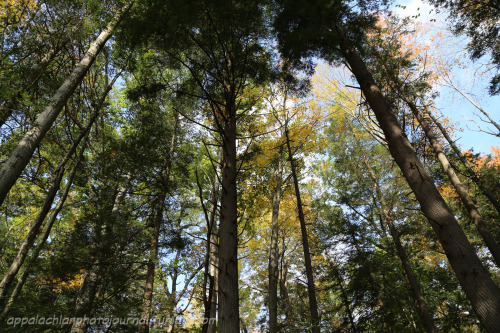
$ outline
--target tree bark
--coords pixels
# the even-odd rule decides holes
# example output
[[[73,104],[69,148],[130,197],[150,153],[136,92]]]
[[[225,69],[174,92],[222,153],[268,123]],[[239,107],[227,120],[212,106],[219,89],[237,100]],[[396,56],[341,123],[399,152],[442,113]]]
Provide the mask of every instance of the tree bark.
[[[237,165],[236,134],[237,130],[236,125],[236,104],[234,98],[230,97],[227,101],[225,106],[223,118],[223,131],[222,135],[223,143],[223,160],[221,202],[219,236],[219,261],[218,294],[219,305],[218,312],[218,325],[220,333],[230,333],[239,332],[240,326],[239,314],[238,273],[238,258],[237,254],[238,246],[237,186]],[[234,95],[234,82],[228,84],[227,92],[230,96]]]
[[[466,169],[470,177],[478,187],[482,193],[486,196],[493,205],[500,215],[500,202],[495,198],[494,194],[487,190],[484,184],[475,172],[470,164],[455,143],[448,134],[446,130],[434,115],[427,108],[423,108],[429,116],[439,129],[454,151]]]
[[[271,239],[269,261],[268,267],[269,281],[268,299],[269,317],[269,333],[278,333],[278,323],[277,319],[278,315],[278,263],[279,256],[278,241],[279,226],[278,222],[280,203],[281,198],[283,166],[282,160],[283,146],[280,146],[278,157],[278,170],[276,176],[276,184],[273,199],[271,230]]]
[[[308,237],[305,219],[303,211],[298,179],[291,149],[290,144],[288,129],[285,124],[286,143],[288,150],[290,164],[297,202],[297,207],[301,230],[304,255],[309,301],[309,306],[311,315],[312,333],[320,333],[320,323],[319,319],[315,288],[312,266],[309,247]]]
[[[175,124],[171,140],[171,144],[162,178],[161,191],[157,208],[156,209],[150,248],[150,253],[147,266],[146,279],[143,297],[141,320],[141,324],[139,328],[139,333],[148,333],[151,316],[152,299],[154,286],[154,277],[156,264],[158,256],[160,230],[163,220],[163,213],[165,206],[165,202],[167,195],[171,170],[174,154],[176,142],[176,134],[179,123],[177,112],[175,115]]]
[[[212,187],[211,200],[212,208],[211,206],[210,217],[206,216],[207,222],[207,239],[206,260],[204,276],[204,296],[205,308],[204,321],[202,327],[202,333],[215,333],[216,329],[216,323],[214,320],[217,314],[217,286],[218,264],[218,244],[217,211],[219,199],[220,185],[221,166],[223,162],[223,153],[220,149]],[[208,279],[208,298],[206,295],[207,281]]]
[[[360,55],[351,47],[340,26],[335,25],[340,41],[340,47],[344,57],[350,68],[356,78],[386,137],[391,154],[398,165],[420,204],[423,213],[430,222],[466,295],[470,301],[477,315],[488,332],[496,332],[500,324],[500,292],[481,262],[461,228],[414,151],[410,143],[406,137],[397,119],[393,113]]]
[[[69,194],[75,174],[80,162],[81,156],[76,161],[68,176],[67,184],[63,194],[44,227],[42,236],[34,250],[32,255],[24,266],[24,270],[17,282],[0,316],[0,321],[4,320],[17,297],[18,297],[30,273],[32,265],[37,261],[38,257],[50,234],[52,228],[57,218],[57,216],[63,207],[66,200]]]
[[[65,104],[76,88],[81,82],[98,55],[111,35],[114,29],[131,7],[134,2],[128,2],[124,7],[119,10],[111,21],[107,26],[90,46],[85,55],[72,72],[59,88],[51,99],[48,106],[39,114],[31,127],[24,135],[8,159],[2,165],[0,169],[0,206],[10,190],[29,162],[35,150],[56,119]]]
[[[409,107],[421,126],[436,156],[453,185],[463,204],[466,208],[476,227],[484,242],[490,251],[498,267],[500,267],[500,248],[476,207],[473,200],[469,195],[452,167],[443,151],[442,147],[433,133],[430,127],[414,103],[404,98]]]
[[[34,222],[19,249],[15,259],[0,283],[0,300],[6,295],[8,289],[23,263],[38,234],[43,223],[51,208],[56,195],[59,189],[61,181],[62,181],[66,165],[82,140],[87,136],[91,128],[99,113],[98,111],[105,99],[112,86],[108,86],[101,99],[98,106],[91,117],[86,127],[82,130],[77,138],[70,147],[64,157],[62,158],[55,171],[43,205],[36,217]]]
[[[419,313],[425,328],[428,333],[437,333],[432,317],[429,312],[425,300],[423,296],[417,279],[412,269],[405,250],[400,240],[399,234],[395,227],[392,215],[386,203],[377,178],[366,156],[362,156],[371,179],[386,222],[390,233],[396,248],[397,253],[409,282],[412,293],[416,302]]]

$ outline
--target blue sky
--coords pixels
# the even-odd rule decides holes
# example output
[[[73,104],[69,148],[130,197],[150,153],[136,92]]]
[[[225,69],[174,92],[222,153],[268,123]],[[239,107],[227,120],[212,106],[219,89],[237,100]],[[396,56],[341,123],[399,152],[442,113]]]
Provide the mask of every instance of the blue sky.
[[[485,123],[478,117],[479,113],[476,108],[452,88],[441,86],[436,87],[440,94],[435,103],[442,113],[463,128],[463,132],[457,132],[455,138],[464,150],[473,148],[475,152],[489,153],[492,145],[496,146],[500,145],[500,138],[479,131],[478,124],[484,130],[494,131],[492,126]],[[462,60],[465,66],[454,70],[454,84],[471,96],[496,122],[500,122],[500,96],[491,97],[488,93],[488,86],[491,75],[480,76],[476,74],[484,70],[484,64],[488,63],[488,56],[473,63],[469,58],[466,50],[467,40],[464,36],[451,39],[449,44],[454,44],[454,54],[449,56]],[[421,0],[401,0],[397,3],[407,8],[395,7],[394,11],[401,16],[411,16],[419,14],[418,20],[424,23],[432,24],[436,30],[447,30],[448,25],[446,12],[438,14],[433,7]],[[432,18],[436,22],[430,22]],[[457,48],[463,51],[457,52]]]

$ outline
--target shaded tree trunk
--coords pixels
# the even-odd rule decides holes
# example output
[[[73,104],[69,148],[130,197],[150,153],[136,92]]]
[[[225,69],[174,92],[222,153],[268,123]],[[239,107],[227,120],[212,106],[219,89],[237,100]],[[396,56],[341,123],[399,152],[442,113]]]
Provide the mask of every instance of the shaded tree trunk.
[[[383,196],[379,183],[374,171],[369,162],[367,157],[363,155],[363,159],[371,179],[383,213],[386,222],[390,233],[396,248],[397,253],[409,282],[411,291],[416,302],[419,313],[425,328],[428,333],[437,333],[436,327],[427,307],[427,305],[423,296],[417,279],[412,269],[405,250],[400,240],[399,234],[394,225],[393,218]]]
[[[490,251],[498,267],[500,267],[500,248],[476,207],[473,200],[469,195],[448,160],[442,149],[442,147],[433,133],[430,127],[414,103],[405,98],[405,100],[424,131],[426,136],[429,141],[436,156],[453,185],[463,204],[466,208],[476,227],[484,242]]]
[[[239,332],[240,326],[239,314],[238,269],[238,258],[237,254],[238,246],[237,186],[237,176],[236,123],[236,105],[234,97],[235,81],[227,84],[228,85],[226,93],[232,97],[227,100],[224,108],[222,133],[223,147],[223,158],[222,183],[220,217],[219,238],[219,264],[218,287],[218,325],[220,333],[230,333]],[[228,62],[230,67],[231,59]]]
[[[352,49],[340,26],[336,25],[340,40],[340,47],[345,59],[356,78],[386,137],[390,152],[399,167],[420,204],[423,213],[429,220],[464,291],[471,303],[475,312],[488,332],[496,332],[500,324],[500,292],[498,288],[493,282],[488,272],[484,267],[464,233],[411,146],[400,125],[362,59],[356,50]]]
[[[451,138],[444,127],[432,113],[426,107],[424,109],[443,135],[466,169],[470,177],[478,187],[482,193],[486,196],[493,205],[500,215],[500,202],[495,198],[494,194],[489,191],[485,186],[473,169],[473,168],[462,153],[455,143]]]
[[[288,151],[290,164],[297,202],[297,207],[301,230],[304,255],[309,301],[309,306],[311,314],[312,332],[315,333],[320,333],[320,326],[318,311],[313,273],[310,253],[308,237],[305,219],[303,211],[298,180],[290,144],[288,129],[285,124],[286,143]]]
[[[279,158],[278,165],[278,170],[276,176],[276,184],[273,199],[271,230],[271,239],[269,261],[268,267],[269,283],[268,297],[269,319],[269,333],[278,333],[278,324],[277,320],[278,314],[278,263],[279,259],[278,238],[279,226],[278,221],[282,187],[283,164],[282,161],[283,146],[280,146],[278,157]]]
[[[152,299],[154,286],[154,278],[156,263],[158,258],[159,240],[160,231],[163,220],[163,213],[165,206],[165,202],[167,195],[172,164],[173,157],[176,143],[176,134],[179,122],[178,116],[176,112],[174,128],[171,140],[171,144],[165,167],[161,181],[161,192],[159,198],[158,205],[155,212],[153,227],[153,232],[151,238],[149,259],[147,265],[146,279],[143,297],[141,320],[141,324],[139,328],[139,333],[148,333],[151,316]]]
[[[207,223],[206,250],[204,269],[203,294],[204,310],[204,321],[202,327],[202,333],[215,333],[216,323],[212,318],[215,318],[217,314],[217,298],[218,250],[217,212],[218,206],[220,187],[221,166],[223,162],[223,152],[219,148],[219,154],[211,191],[211,205],[210,216],[208,216],[207,210],[203,202],[201,185],[198,183],[200,194],[200,200],[204,210],[205,218]],[[208,293],[207,290],[207,282],[208,284]]]
[[[0,169],[0,206],[10,190],[29,162],[35,150],[56,119],[65,104],[76,88],[81,82],[98,55],[111,35],[114,29],[131,7],[134,2],[128,2],[124,7],[119,10],[108,25],[91,45],[82,59],[59,88],[51,99],[48,106],[39,114],[31,127],[24,135],[7,160],[2,165]]]
[[[57,216],[63,207],[66,200],[69,194],[77,168],[78,168],[81,157],[81,155],[76,161],[68,176],[68,180],[63,194],[44,227],[42,236],[34,250],[32,255],[24,266],[24,271],[18,278],[16,285],[4,307],[3,311],[0,315],[0,321],[2,321],[7,315],[16,299],[19,295],[31,271],[32,267],[37,260],[39,255],[49,236],[52,228],[57,218]]]

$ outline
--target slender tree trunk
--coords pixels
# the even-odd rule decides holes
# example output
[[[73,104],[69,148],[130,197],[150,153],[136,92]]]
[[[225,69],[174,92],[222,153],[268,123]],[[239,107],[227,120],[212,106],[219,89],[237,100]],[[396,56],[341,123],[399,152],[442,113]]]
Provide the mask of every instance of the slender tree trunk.
[[[10,190],[29,162],[35,150],[56,119],[65,104],[76,88],[81,82],[98,55],[111,35],[114,29],[131,7],[134,2],[128,2],[124,7],[120,9],[108,25],[91,45],[85,55],[69,76],[59,88],[51,99],[48,106],[37,117],[33,125],[24,135],[8,159],[2,165],[0,169],[0,206]]]
[[[216,318],[217,312],[217,298],[218,250],[217,212],[220,188],[220,184],[221,166],[223,162],[223,153],[220,149],[212,187],[211,200],[212,205],[209,218],[207,215],[207,238],[206,259],[204,277],[204,304],[205,308],[204,321],[202,327],[202,333],[215,333],[216,327],[216,323],[213,318]],[[208,281],[208,298],[207,296],[207,279]]]
[[[105,92],[87,125],[80,133],[58,165],[54,173],[53,178],[43,205],[36,217],[34,222],[29,231],[24,241],[19,248],[17,255],[7,272],[0,283],[0,300],[6,295],[8,289],[15,277],[34,242],[46,217],[49,213],[63,177],[66,165],[76,150],[83,138],[87,136],[94,122],[98,115],[100,107],[104,101],[110,89],[109,87]]]
[[[428,139],[435,154],[452,183],[463,204],[466,208],[483,240],[490,251],[498,267],[500,267],[500,248],[476,207],[473,200],[469,195],[448,160],[442,149],[442,147],[433,133],[430,127],[414,103],[405,98],[406,103],[408,104],[412,112],[420,124]]]
[[[473,168],[462,153],[455,143],[448,134],[446,130],[434,115],[426,108],[424,108],[427,114],[431,118],[450,145],[466,169],[470,177],[478,187],[482,193],[486,196],[493,205],[500,215],[500,202],[495,198],[494,194],[487,190],[485,186],[473,169]]]
[[[432,317],[429,312],[425,300],[423,296],[417,279],[412,269],[406,253],[406,251],[401,243],[398,231],[396,230],[392,216],[386,203],[377,178],[366,156],[363,156],[363,159],[373,183],[374,188],[377,196],[386,222],[395,245],[398,256],[400,259],[410,285],[411,290],[418,307],[419,313],[425,328],[428,333],[437,333]]]
[[[271,228],[271,238],[269,262],[268,266],[269,282],[268,298],[269,318],[269,333],[278,333],[278,323],[277,319],[278,315],[278,263],[279,259],[278,238],[279,226],[278,222],[282,185],[283,164],[282,162],[283,146],[280,146],[278,157],[278,171],[276,177],[276,184],[273,199],[273,204]]]
[[[486,116],[491,124],[494,125],[499,132],[496,134],[494,134],[495,136],[500,137],[500,124],[496,123],[486,111],[482,108],[475,102],[464,92],[452,83],[449,77],[446,81],[450,86],[458,92],[465,98],[484,115]],[[494,133],[490,133],[488,134],[492,134]]]
[[[435,186],[432,180],[418,158],[397,120],[360,55],[351,47],[340,26],[336,25],[335,28],[339,34],[341,51],[355,76],[386,137],[390,152],[402,172],[420,204],[423,213],[429,220],[464,291],[471,303],[477,315],[488,332],[496,332],[500,324],[500,291],[491,278],[488,271],[484,267],[454,216]]]
[[[0,322],[4,320],[11,308],[14,302],[19,295],[30,273],[32,267],[37,260],[39,255],[49,236],[52,228],[57,218],[57,216],[63,207],[66,200],[69,194],[75,174],[80,162],[81,155],[76,161],[69,175],[66,187],[63,194],[44,227],[42,236],[34,250],[31,257],[24,266],[24,270],[20,277],[19,276],[15,287],[10,296],[0,316]]]
[[[285,327],[293,327],[293,310],[290,301],[287,285],[288,267],[284,261],[284,250],[281,256],[281,268],[279,271],[279,280],[281,300],[282,302],[285,314]],[[283,242],[284,244],[284,239]]]
[[[353,333],[356,333],[356,327],[354,319],[353,311],[351,308],[350,302],[347,294],[343,285],[344,284],[344,280],[342,276],[338,267],[334,267],[334,273],[338,281],[339,287],[341,292],[341,296],[348,315],[350,325]]]
[[[223,124],[223,131],[222,135],[223,141],[224,160],[222,174],[221,208],[220,213],[219,244],[218,306],[218,328],[220,333],[232,333],[239,332],[240,326],[239,313],[238,270],[238,258],[237,254],[238,246],[237,186],[237,176],[236,123],[236,104],[234,98],[230,98],[225,105]],[[229,95],[233,95],[231,87],[235,86],[233,82],[227,90]]]
[[[139,333],[149,333],[149,324],[151,316],[151,312],[154,284],[154,276],[157,259],[158,258],[159,240],[160,231],[163,219],[163,213],[165,206],[165,200],[167,196],[172,163],[176,142],[176,134],[179,123],[178,115],[175,113],[175,123],[171,141],[170,149],[162,179],[161,192],[157,208],[155,214],[155,218],[153,226],[153,231],[151,239],[149,261],[148,259],[145,287],[143,297],[141,320],[141,324],[139,328]]]
[[[298,179],[291,149],[288,130],[285,125],[286,141],[294,184],[299,218],[301,230],[305,264],[309,301],[309,306],[311,314],[312,330],[313,333],[320,333],[320,326],[316,296],[314,280],[311,260],[309,246],[308,237],[304,213],[303,212]]]
[[[392,317],[384,303],[382,296],[382,293],[372,273],[370,268],[367,275],[369,281],[372,288],[375,293],[377,300],[377,304],[386,322],[388,333],[394,332],[393,323]],[[358,254],[365,258],[366,254],[361,247],[356,239],[356,235],[353,230],[350,235],[354,246]]]

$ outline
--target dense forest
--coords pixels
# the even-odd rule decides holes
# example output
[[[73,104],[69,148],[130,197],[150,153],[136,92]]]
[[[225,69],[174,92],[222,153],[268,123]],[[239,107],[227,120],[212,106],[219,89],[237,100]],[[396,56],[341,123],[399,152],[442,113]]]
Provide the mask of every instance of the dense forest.
[[[386,0],[0,0],[0,332],[202,332],[207,333],[270,332],[500,332],[500,128],[497,111],[482,102],[500,93],[500,6],[496,0],[426,0],[433,10],[427,24],[419,20],[420,12],[402,18],[394,12],[405,3]],[[445,86],[455,92],[453,97],[474,111],[465,129],[449,103],[438,102]],[[475,140],[456,142],[465,131],[476,131],[487,138],[492,151],[475,151]],[[472,80],[483,84],[485,98],[478,98],[463,86],[465,68],[474,68]]]

